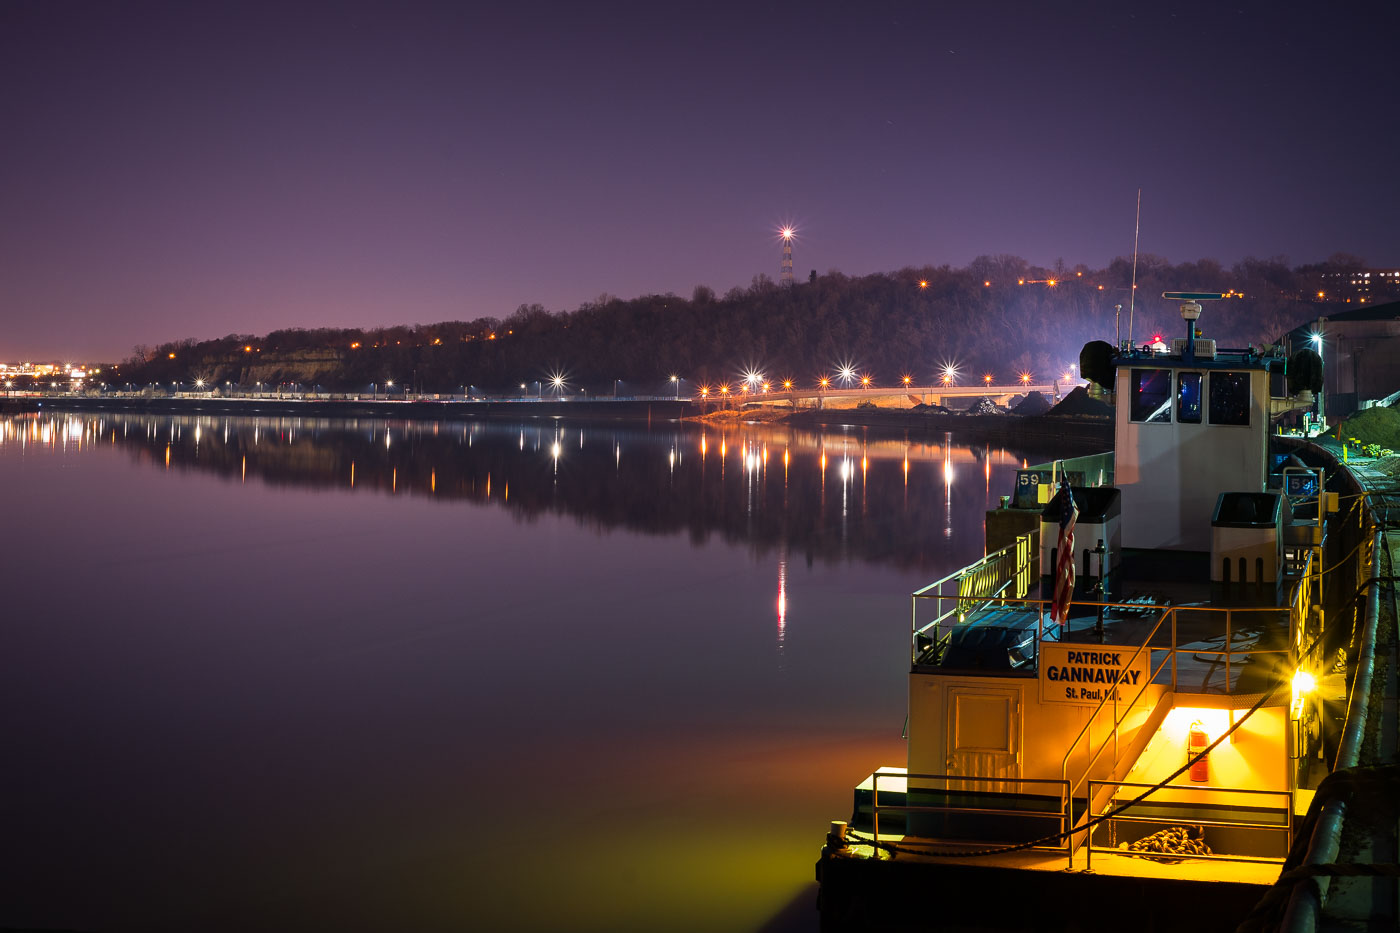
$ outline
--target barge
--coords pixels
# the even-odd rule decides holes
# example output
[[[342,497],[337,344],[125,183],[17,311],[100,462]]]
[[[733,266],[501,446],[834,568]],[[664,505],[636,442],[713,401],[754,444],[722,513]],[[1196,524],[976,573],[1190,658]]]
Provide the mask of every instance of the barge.
[[[855,787],[851,818],[833,823],[818,866],[822,929],[1233,929],[1277,879],[1314,794],[1334,762],[1347,707],[1347,659],[1357,654],[1358,586],[1370,573],[1372,532],[1360,490],[1276,426],[1312,408],[1321,385],[1321,358],[1308,348],[1288,357],[1281,348],[1218,349],[1196,329],[1202,303],[1219,294],[1165,293],[1179,302],[1187,333],[1166,350],[1092,343],[1081,354],[1081,371],[1114,406],[1114,450],[1020,471],[1010,506],[989,514],[987,557],[914,593],[909,645],[907,760],[879,767]]]

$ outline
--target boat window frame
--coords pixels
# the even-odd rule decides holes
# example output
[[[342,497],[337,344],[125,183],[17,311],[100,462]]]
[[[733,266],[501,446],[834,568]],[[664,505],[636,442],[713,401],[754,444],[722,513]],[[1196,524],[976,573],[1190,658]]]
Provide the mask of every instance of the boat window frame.
[[[1146,424],[1170,424],[1172,420],[1172,404],[1174,393],[1173,369],[1167,368],[1140,368],[1134,367],[1129,369],[1129,419],[1131,423]],[[1141,401],[1144,377],[1151,378],[1155,376],[1164,376],[1166,383],[1165,392],[1161,400],[1149,411],[1145,411]]]
[[[1175,421],[1179,424],[1200,425],[1203,420],[1205,405],[1204,393],[1205,389],[1205,373],[1201,371],[1178,371],[1176,375],[1175,410]],[[1187,407],[1183,405],[1184,386],[1188,379],[1194,380],[1196,397],[1194,409]]]
[[[1215,370],[1210,373],[1207,399],[1208,423],[1214,426],[1233,426],[1248,427],[1252,420],[1252,385],[1251,372],[1247,370]],[[1226,395],[1230,385],[1242,388],[1242,399],[1237,392],[1233,400]],[[1237,409],[1237,413],[1232,414],[1231,408]]]

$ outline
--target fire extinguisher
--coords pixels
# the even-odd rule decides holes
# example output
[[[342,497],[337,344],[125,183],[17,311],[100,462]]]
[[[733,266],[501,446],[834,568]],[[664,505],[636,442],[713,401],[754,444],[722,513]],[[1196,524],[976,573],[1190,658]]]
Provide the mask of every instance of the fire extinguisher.
[[[1209,739],[1204,726],[1197,720],[1189,727],[1188,760],[1194,759],[1207,749],[1209,743]],[[1209,781],[1209,773],[1208,756],[1203,756],[1190,765],[1190,781],[1203,783]]]

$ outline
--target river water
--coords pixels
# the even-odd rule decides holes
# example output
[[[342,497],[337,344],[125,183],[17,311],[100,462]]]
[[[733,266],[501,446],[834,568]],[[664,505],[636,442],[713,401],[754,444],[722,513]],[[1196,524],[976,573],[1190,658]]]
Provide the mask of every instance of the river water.
[[[902,764],[910,592],[982,554],[984,511],[1010,490],[1023,453],[959,444],[954,436],[876,439],[857,430],[799,431],[770,426],[354,421],[39,414],[0,419],[6,633],[0,689],[6,764],[0,771],[4,863],[0,868],[0,926],[88,930],[815,930],[813,867],[829,820],[849,817],[853,785],[879,764]]]

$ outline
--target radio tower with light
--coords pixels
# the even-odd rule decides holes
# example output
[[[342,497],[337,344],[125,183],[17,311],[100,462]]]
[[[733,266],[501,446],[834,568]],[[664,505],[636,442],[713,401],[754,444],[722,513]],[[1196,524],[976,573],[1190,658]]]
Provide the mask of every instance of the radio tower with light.
[[[782,242],[782,257],[780,265],[780,284],[789,286],[793,284],[793,269],[792,242],[795,231],[791,226],[785,226],[778,231]]]

